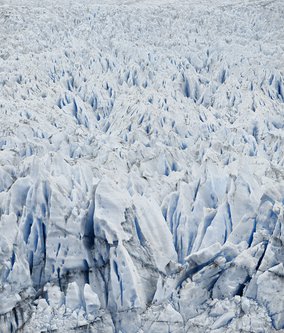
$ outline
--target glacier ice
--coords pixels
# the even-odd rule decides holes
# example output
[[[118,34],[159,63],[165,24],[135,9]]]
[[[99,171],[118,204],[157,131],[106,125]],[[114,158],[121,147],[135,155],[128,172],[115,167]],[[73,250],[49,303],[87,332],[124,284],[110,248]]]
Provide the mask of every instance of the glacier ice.
[[[211,3],[205,0],[194,2],[168,0],[140,1],[128,0],[72,1],[0,0],[0,278],[0,332],[69,332],[73,331],[113,333],[216,332],[275,332],[284,330],[284,249],[283,245],[284,205],[284,64],[283,60],[284,40],[282,0],[243,1],[221,0]]]

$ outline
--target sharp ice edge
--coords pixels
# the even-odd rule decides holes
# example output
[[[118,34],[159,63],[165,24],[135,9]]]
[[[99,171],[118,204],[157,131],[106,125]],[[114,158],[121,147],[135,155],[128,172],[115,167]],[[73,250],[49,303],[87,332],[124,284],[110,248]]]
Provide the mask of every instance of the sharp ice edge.
[[[284,329],[284,250],[283,246],[284,152],[283,6],[280,0],[273,1],[232,3],[227,1],[189,3],[181,2],[126,2],[122,4],[107,2],[94,5],[84,0],[79,4],[44,2],[0,3],[0,34],[2,38],[0,56],[0,309],[0,332],[30,332],[67,331],[77,327],[94,332],[269,332]]]

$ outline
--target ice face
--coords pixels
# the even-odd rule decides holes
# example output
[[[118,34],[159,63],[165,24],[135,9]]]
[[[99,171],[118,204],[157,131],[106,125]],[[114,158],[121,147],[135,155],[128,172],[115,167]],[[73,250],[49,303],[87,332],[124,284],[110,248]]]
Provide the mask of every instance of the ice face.
[[[7,333],[20,329],[24,332],[70,331],[77,327],[94,332],[152,333],[163,332],[271,332],[284,329],[283,261],[284,145],[283,126],[284,104],[283,53],[283,7],[280,0],[236,3],[225,0],[209,3],[203,0],[194,3],[154,0],[118,2],[106,0],[95,3],[85,0],[78,3],[46,1],[42,4],[31,0],[8,2],[0,1],[0,160],[0,332]]]

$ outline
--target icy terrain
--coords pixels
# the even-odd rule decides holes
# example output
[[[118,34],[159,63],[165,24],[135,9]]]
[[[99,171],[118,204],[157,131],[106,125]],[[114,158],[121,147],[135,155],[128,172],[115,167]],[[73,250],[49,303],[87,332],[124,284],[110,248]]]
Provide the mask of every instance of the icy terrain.
[[[150,0],[117,2],[107,1],[0,1],[0,320],[0,332],[66,332],[76,327],[83,327],[82,332],[123,333],[272,332],[284,329],[284,21],[283,0],[239,1],[235,0],[199,1]]]

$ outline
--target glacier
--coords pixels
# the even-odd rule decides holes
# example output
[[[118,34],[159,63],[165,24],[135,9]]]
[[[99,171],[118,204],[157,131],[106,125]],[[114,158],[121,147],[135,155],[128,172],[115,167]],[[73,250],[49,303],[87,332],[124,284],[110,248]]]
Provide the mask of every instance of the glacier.
[[[114,333],[284,332],[284,10],[282,0],[218,0],[213,3],[208,1],[144,0],[86,0],[74,1],[0,0],[0,329],[1,333],[24,332],[91,332]]]

